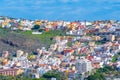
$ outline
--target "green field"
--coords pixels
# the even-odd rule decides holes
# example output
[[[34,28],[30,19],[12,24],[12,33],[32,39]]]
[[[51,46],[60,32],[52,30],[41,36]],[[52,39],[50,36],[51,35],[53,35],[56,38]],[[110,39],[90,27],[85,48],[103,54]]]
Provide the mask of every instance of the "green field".
[[[41,34],[32,34],[32,31],[24,31],[20,32],[21,34],[26,35],[32,38],[36,39],[37,38],[41,40],[43,44],[48,44],[46,45],[51,46],[49,45],[55,43],[53,39],[55,36],[64,36],[65,35],[65,31],[59,30],[51,30],[48,32],[44,32]]]

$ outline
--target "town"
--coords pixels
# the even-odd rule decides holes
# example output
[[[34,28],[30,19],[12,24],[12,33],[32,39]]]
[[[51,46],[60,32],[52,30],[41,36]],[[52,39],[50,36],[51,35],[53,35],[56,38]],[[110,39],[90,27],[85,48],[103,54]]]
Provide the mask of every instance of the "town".
[[[23,34],[29,36],[37,36],[37,37],[41,38],[41,42],[47,43],[48,41],[52,41],[47,47],[45,46],[38,47],[32,51],[25,51],[21,48],[15,51],[13,55],[11,51],[10,51],[6,49],[2,49],[0,53],[0,74],[4,76],[14,76],[23,75],[30,78],[45,78],[45,80],[93,80],[90,76],[95,76],[93,75],[98,74],[98,76],[105,76],[100,78],[99,80],[119,80],[120,78],[120,21],[118,20],[102,20],[90,21],[84,20],[86,21],[80,21],[80,20],[69,22],[71,21],[58,21],[38,20],[34,20],[20,19],[1,16],[0,19],[0,28],[3,32],[3,30],[8,30],[11,32],[9,33]],[[51,75],[47,75],[47,73],[52,73],[52,71],[55,73],[60,72],[61,77],[56,77]],[[39,37],[41,35],[49,33],[48,35],[52,34],[53,36],[45,40],[44,37]],[[19,45],[16,45],[11,42],[6,42],[7,44],[16,46],[17,47]],[[1,37],[1,33],[0,36],[0,40],[2,40]],[[24,40],[22,40],[22,43],[24,43]],[[2,47],[2,44],[0,44],[0,47]],[[65,78],[63,79],[61,78],[65,76]],[[105,73],[105,70],[109,70],[107,71]],[[26,49],[27,47],[23,48]],[[32,40],[31,43],[33,42]],[[101,70],[104,69],[103,71]]]

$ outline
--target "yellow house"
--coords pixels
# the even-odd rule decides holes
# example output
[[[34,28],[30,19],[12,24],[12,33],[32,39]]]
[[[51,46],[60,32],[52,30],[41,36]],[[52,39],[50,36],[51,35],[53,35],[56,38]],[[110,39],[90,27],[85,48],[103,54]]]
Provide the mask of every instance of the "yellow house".
[[[35,55],[31,55],[27,58],[31,60],[34,59],[35,59]]]
[[[22,30],[23,26],[20,25],[18,28],[21,30]]]
[[[71,23],[70,25],[70,29],[75,30],[75,27],[74,23]]]
[[[25,70],[19,69],[17,71],[17,75],[22,74],[24,71]]]
[[[114,21],[112,20],[109,21],[111,22],[109,23],[114,24]]]
[[[35,24],[37,25],[41,25],[43,23],[40,21],[36,21]]]
[[[9,23],[6,21],[3,23],[2,24],[3,29],[5,26],[6,25]]]
[[[78,45],[78,47],[81,43],[77,41],[76,40],[75,45]]]
[[[96,41],[100,40],[102,38],[99,36],[92,36],[92,39]]]

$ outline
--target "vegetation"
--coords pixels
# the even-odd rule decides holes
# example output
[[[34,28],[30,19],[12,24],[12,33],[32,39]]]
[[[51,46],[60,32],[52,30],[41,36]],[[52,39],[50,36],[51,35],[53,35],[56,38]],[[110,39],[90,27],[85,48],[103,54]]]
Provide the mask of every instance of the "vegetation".
[[[87,80],[106,80],[104,75],[100,73],[96,72],[94,75],[88,76]]]
[[[109,73],[116,70],[115,69],[114,67],[106,66],[102,68],[100,68],[96,71],[99,73]]]
[[[120,56],[120,52],[119,52],[113,56],[112,61],[112,62],[116,62],[119,56]]]
[[[35,59],[35,55],[31,54],[29,54],[28,57],[29,60],[31,60]]]
[[[38,25],[34,25],[32,29],[33,30],[37,30],[41,27]]]
[[[77,53],[74,53],[73,56],[77,56],[80,57],[84,56],[84,57],[88,54],[79,53],[75,54]]]
[[[72,42],[68,42],[67,45],[70,47],[72,47]]]
[[[50,80],[52,78],[56,78],[56,80],[67,80],[67,77],[64,75],[65,74],[56,70],[52,70],[54,71],[48,71],[47,73],[43,74],[44,75],[40,78],[33,78],[27,77],[22,74],[21,74],[17,76],[6,76],[0,75],[0,80]]]
[[[0,80],[47,80],[44,78],[38,78],[40,79],[34,78],[30,78],[23,76],[19,76],[21,75],[17,76],[13,77],[15,76],[6,76],[0,75]]]
[[[118,57],[117,53],[116,55],[113,56],[112,61],[112,62],[116,62]]]
[[[55,43],[53,39],[55,36],[64,36],[65,35],[65,31],[59,30],[51,30],[48,32],[44,32],[41,34],[36,35],[38,34],[34,35],[36,34],[32,34],[32,31],[25,31],[20,33],[26,35],[27,35],[31,37],[32,38],[37,38],[41,40],[43,44],[45,44],[49,46],[51,46],[49,45]]]
[[[56,80],[66,80],[67,78],[64,74],[64,73],[54,70],[52,71],[50,71],[42,75],[44,76],[41,77],[48,79],[52,78],[56,78]]]
[[[120,52],[116,53],[120,56]]]
[[[38,48],[39,47],[43,46],[44,45],[46,46],[46,44],[44,44],[40,41],[40,39],[36,38],[31,38],[31,37],[27,35],[21,34],[19,34],[23,32],[24,31],[15,32],[17,31],[12,31],[8,29],[0,28],[0,43],[1,47],[0,48],[0,52],[3,52],[1,51],[6,50],[12,53],[13,53],[20,49],[25,51],[26,52],[30,52]]]
[[[104,66],[103,68],[100,68],[96,70],[96,72],[93,74],[87,77],[87,80],[106,80],[105,77],[109,76],[110,77],[111,74],[114,75],[114,78],[115,76],[119,76],[120,72],[116,70],[116,68],[110,66]],[[113,76],[112,77],[113,77]]]
[[[86,34],[86,36],[93,36],[93,34]]]
[[[96,45],[99,45],[104,44],[102,42],[98,41],[95,42]]]
[[[9,29],[1,28],[0,26],[0,36],[2,37],[4,37],[11,32],[10,31]]]
[[[9,30],[11,29],[0,28],[0,45],[1,43],[0,51],[3,52],[1,51],[6,50],[12,52],[12,53],[20,49],[26,52],[29,52],[30,53],[34,50],[38,48],[41,48],[42,46],[48,48],[49,48],[50,45],[56,42],[52,39],[56,36],[63,36],[65,35],[65,31],[59,30],[51,30],[47,32],[46,32],[42,30],[39,30],[43,32],[42,34],[37,34],[39,35],[35,34],[32,34],[32,31],[20,31],[22,30],[14,31]]]

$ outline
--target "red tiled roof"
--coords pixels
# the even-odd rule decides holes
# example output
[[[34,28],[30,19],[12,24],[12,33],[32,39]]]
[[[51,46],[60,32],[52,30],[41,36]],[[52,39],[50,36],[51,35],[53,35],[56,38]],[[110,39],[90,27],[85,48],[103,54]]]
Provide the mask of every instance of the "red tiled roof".
[[[66,49],[68,50],[64,50],[64,54],[74,51],[70,49]]]

